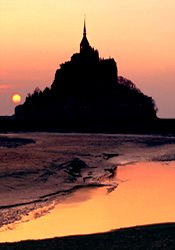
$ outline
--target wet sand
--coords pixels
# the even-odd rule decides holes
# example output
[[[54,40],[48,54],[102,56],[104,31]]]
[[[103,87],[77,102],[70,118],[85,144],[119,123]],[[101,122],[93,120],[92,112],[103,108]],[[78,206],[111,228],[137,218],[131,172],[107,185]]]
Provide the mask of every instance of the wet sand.
[[[101,187],[85,187],[78,189],[72,193],[69,193],[57,202],[56,198],[46,206],[33,210],[27,215],[22,217],[22,219],[1,228],[0,233],[0,242],[10,242],[31,239],[39,239],[50,238],[60,236],[95,233],[108,231],[113,229],[129,227],[137,225],[144,225],[154,223],[175,222],[175,198],[174,194],[175,186],[175,163],[171,161],[165,165],[158,162],[140,162],[117,167],[116,174],[111,181],[119,184],[115,189],[107,186]]]
[[[63,235],[86,234],[107,231],[111,229],[136,225],[175,221],[174,212],[174,202],[173,198],[174,182],[175,138],[166,136],[102,135],[81,134],[77,135],[71,134],[25,133],[27,134],[7,135],[13,142],[13,138],[33,140],[33,143],[26,143],[13,147],[2,146],[0,153],[1,160],[0,169],[0,194],[1,230],[5,225],[6,229],[0,232],[0,242],[28,239],[50,238]],[[88,210],[93,212],[92,218],[88,217]],[[55,231],[52,225],[53,221],[57,222]],[[66,231],[61,233],[64,229],[64,222]],[[77,221],[75,214],[79,215]],[[67,204],[71,209],[66,209]],[[51,234],[46,234],[47,229]],[[137,220],[133,220],[138,214]],[[23,228],[27,232],[26,237]],[[72,227],[73,231],[67,230]],[[20,236],[15,238],[16,233]],[[101,190],[106,193],[101,194]],[[93,223],[89,224],[92,219]],[[43,235],[39,234],[43,231]]]

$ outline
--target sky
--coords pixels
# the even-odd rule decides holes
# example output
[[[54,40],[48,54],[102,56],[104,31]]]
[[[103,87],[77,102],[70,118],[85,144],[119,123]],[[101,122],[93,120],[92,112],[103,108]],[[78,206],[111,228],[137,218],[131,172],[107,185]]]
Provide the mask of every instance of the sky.
[[[84,13],[86,14],[87,32],[87,36],[91,46],[99,50],[101,58],[114,58],[117,62],[119,74],[133,81],[140,90],[154,99],[158,108],[158,117],[175,118],[175,17],[174,13],[175,9],[175,0],[169,0],[164,1],[156,0],[124,0],[122,1],[114,0],[23,0],[0,0],[0,100],[0,115],[10,115],[14,113],[15,104],[11,100],[12,94],[21,94],[23,103],[27,94],[33,92],[36,87],[43,89],[52,84],[56,70],[60,64],[70,59],[72,54],[79,51],[79,45],[82,37]]]

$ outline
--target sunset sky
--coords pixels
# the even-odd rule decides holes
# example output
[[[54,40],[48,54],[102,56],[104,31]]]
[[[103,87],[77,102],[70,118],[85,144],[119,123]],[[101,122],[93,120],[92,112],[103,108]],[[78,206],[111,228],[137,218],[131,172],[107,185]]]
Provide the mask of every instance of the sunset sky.
[[[47,86],[50,86],[54,78],[55,71],[60,64],[70,59],[72,54],[79,51],[79,46],[82,36],[84,14],[86,14],[87,32],[88,39],[92,47],[98,49],[101,57],[114,57],[118,65],[119,74],[131,80],[146,94],[153,97],[159,110],[158,117],[175,117],[175,13],[175,0],[169,0],[164,1],[156,0],[125,0],[121,1],[115,0],[18,0],[0,0],[0,31],[1,35],[0,46],[0,115],[6,115],[13,114],[15,105],[11,98],[13,94],[21,94],[23,103],[27,94],[33,92],[36,87],[43,89]]]

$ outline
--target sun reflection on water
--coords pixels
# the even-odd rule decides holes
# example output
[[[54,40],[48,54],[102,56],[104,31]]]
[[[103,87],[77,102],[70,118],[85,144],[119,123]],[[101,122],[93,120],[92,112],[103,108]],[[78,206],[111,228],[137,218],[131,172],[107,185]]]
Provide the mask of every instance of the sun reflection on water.
[[[0,242],[11,241],[16,241],[28,239],[37,239],[68,235],[83,234],[106,231],[118,228],[145,224],[175,221],[175,198],[174,194],[175,186],[175,162],[168,163],[154,162],[139,162],[139,163],[123,166],[119,166],[117,169],[116,179],[119,184],[116,189],[109,193],[106,188],[82,189],[70,195],[59,204],[52,210],[38,210],[37,213],[45,215],[41,217],[36,216],[36,213],[30,213],[28,217],[22,220],[27,222],[12,225],[12,230],[5,230],[0,233]]]

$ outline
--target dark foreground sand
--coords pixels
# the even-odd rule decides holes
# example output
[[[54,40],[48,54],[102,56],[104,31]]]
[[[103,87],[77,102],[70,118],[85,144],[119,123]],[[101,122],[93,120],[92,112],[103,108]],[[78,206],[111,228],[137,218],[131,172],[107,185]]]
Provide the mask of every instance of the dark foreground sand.
[[[77,236],[73,236],[57,238],[43,240],[33,241],[27,241],[16,243],[6,243],[0,244],[0,250],[21,250],[25,249],[26,250],[30,249],[35,250],[61,250],[65,249],[78,250],[84,250],[88,249],[101,250],[128,249],[132,250],[139,249],[141,250],[146,249],[150,250],[154,249],[169,250],[175,250],[175,223],[169,223],[165,224],[160,224],[144,226],[135,227],[124,229],[117,230],[110,232],[91,235]]]
[[[0,148],[16,148],[20,146],[32,143],[35,143],[35,141],[31,139],[21,138],[16,138],[18,137],[11,138],[6,136],[2,136],[1,134],[0,139]]]

